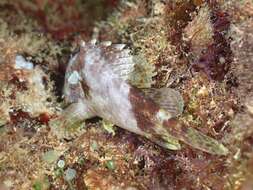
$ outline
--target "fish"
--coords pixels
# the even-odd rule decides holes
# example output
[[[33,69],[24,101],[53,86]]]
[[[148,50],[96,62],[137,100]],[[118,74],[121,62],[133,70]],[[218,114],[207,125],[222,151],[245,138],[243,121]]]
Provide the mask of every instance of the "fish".
[[[181,95],[176,91],[166,87],[159,89],[140,89],[131,83],[130,77],[134,72],[136,64],[134,58],[125,44],[113,44],[110,42],[105,42],[97,43],[96,41],[86,42],[82,41],[78,53],[72,56],[68,64],[66,69],[63,93],[65,102],[69,105],[64,111],[57,124],[61,126],[61,131],[66,131],[67,126],[76,126],[88,119],[97,116],[112,123],[117,126],[148,139],[158,145],[167,149],[174,150],[180,150],[182,142],[202,151],[217,155],[228,155],[228,150],[223,144],[212,138],[185,124],[177,117],[182,111],[182,106],[179,102],[183,101]],[[59,128],[56,129],[59,134]]]

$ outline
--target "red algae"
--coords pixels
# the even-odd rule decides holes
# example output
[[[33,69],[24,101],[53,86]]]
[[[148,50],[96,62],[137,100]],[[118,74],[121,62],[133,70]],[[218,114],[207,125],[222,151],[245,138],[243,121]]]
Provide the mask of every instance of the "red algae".
[[[168,3],[167,7],[169,28],[169,39],[172,44],[176,46],[177,51],[182,58],[184,58],[184,64],[189,65],[191,61],[189,59],[191,56],[192,47],[191,41],[187,41],[183,40],[183,31],[192,20],[192,15],[199,11],[199,6],[207,6],[210,10],[209,15],[211,22],[213,30],[211,35],[212,35],[213,42],[203,47],[201,55],[199,55],[199,58],[192,63],[192,68],[196,71],[203,71],[211,80],[215,80],[219,81],[223,80],[225,75],[229,71],[229,66],[232,60],[232,52],[230,48],[230,43],[227,35],[230,25],[229,16],[225,11],[221,11],[216,1],[211,1],[207,3],[200,2],[186,1],[187,2],[173,3]],[[198,30],[197,32],[193,35],[198,35]]]
[[[47,53],[47,60],[43,57],[41,62],[35,63],[47,72],[41,79],[42,88],[35,88],[34,92],[53,89],[53,93],[26,101],[16,102],[21,94],[21,101],[28,96],[32,86],[28,76],[14,72],[12,68],[7,69],[7,61],[0,59],[1,65],[0,77],[1,81],[0,102],[1,114],[6,112],[10,119],[0,127],[0,188],[19,189],[30,189],[40,186],[44,189],[114,189],[151,189],[177,190],[188,189],[197,190],[208,189],[219,190],[224,189],[239,190],[249,190],[253,189],[252,178],[253,168],[252,105],[244,99],[252,97],[252,63],[252,22],[249,18],[252,13],[253,4],[250,0],[240,1],[211,1],[195,0],[183,1],[179,0],[166,2],[141,0],[137,2],[137,7],[134,1],[128,1],[123,7],[118,0],[99,1],[86,7],[77,0],[52,1],[40,0],[33,2],[29,1],[0,3],[1,14],[0,18],[8,23],[9,27],[14,29],[17,38],[24,33],[35,32],[52,35],[48,39],[59,44],[63,44],[63,54],[58,54],[54,57]],[[230,151],[228,156],[215,156],[193,149],[189,146],[182,144],[182,149],[177,151],[167,151],[147,140],[124,130],[115,128],[115,135],[109,134],[102,128],[100,119],[85,121],[85,128],[78,134],[70,139],[57,140],[47,124],[51,119],[58,116],[64,107],[62,100],[62,89],[65,66],[76,43],[75,37],[91,40],[94,26],[102,29],[106,24],[106,30],[98,34],[100,39],[128,44],[135,54],[141,47],[144,58],[148,57],[148,63],[156,66],[157,71],[161,71],[153,79],[158,87],[171,84],[162,82],[168,73],[162,73],[162,67],[166,67],[169,71],[169,80],[176,79],[172,86],[181,92],[184,98],[184,112],[179,119],[200,131],[217,139],[228,147]],[[61,151],[56,162],[49,165],[43,161],[43,154],[50,150]],[[40,100],[45,98],[42,104],[52,103],[57,111],[50,112],[52,106],[42,110],[42,105],[38,103],[38,109],[28,111]],[[64,179],[64,172],[69,168],[76,170],[76,178],[69,182]],[[160,11],[161,15],[152,16],[152,9],[154,4],[160,7],[165,6],[165,11]],[[24,53],[22,48],[18,49],[18,53],[34,58],[38,56],[36,51]],[[198,22],[192,22],[201,16],[201,11],[206,13],[204,18],[209,18],[208,23]],[[207,26],[211,28],[207,37],[197,30]],[[181,75],[183,70],[191,69],[192,66],[196,73]],[[30,21],[17,27],[17,21],[23,18]],[[58,160],[63,160],[65,164],[63,168],[59,168],[57,164]],[[92,13],[87,9],[98,10],[102,8],[102,14]],[[7,55],[9,48],[13,45],[6,42],[8,47],[1,54]],[[45,45],[42,52],[52,52],[51,48]],[[165,38],[159,41],[161,34],[160,29],[165,31]],[[165,49],[156,47],[152,44],[167,45]],[[113,169],[107,166],[108,161],[113,162]],[[1,43],[8,40],[0,35]],[[95,24],[94,21],[99,21],[103,17],[103,21]],[[187,29],[192,29],[192,33],[187,33]],[[54,102],[57,98],[61,105]],[[228,36],[233,33],[231,40]],[[202,44],[197,42],[204,39]],[[130,38],[138,33],[137,37]],[[107,10],[113,10],[112,14]],[[139,33],[139,29],[145,31]],[[56,63],[57,67],[51,66]],[[116,23],[111,21],[115,19]]]
[[[17,90],[21,91],[28,90],[27,83],[27,81],[23,81],[18,78],[19,77],[13,74],[12,77],[9,82],[17,87]]]
[[[232,52],[230,46],[229,41],[226,36],[230,26],[229,15],[225,12],[221,11],[217,6],[216,3],[210,3],[208,4],[211,9],[211,15],[210,15],[213,26],[213,38],[214,42],[212,44],[208,45],[206,49],[204,49],[202,54],[199,59],[193,64],[193,68],[196,70],[201,70],[205,72],[210,79],[216,80],[220,81],[224,79],[226,73],[228,72],[230,64],[232,60]]]
[[[100,20],[106,17],[106,13],[110,10],[117,6],[119,0],[112,0],[102,1],[104,0],[93,1],[89,0],[84,2],[79,0],[65,0],[61,1],[61,3],[53,1],[39,0],[32,3],[21,2],[17,3],[17,7],[23,11],[26,14],[33,17],[39,22],[41,29],[44,33],[48,33],[52,35],[54,39],[58,40],[69,39],[73,39],[73,34],[77,33],[81,34],[84,38],[92,34],[92,30],[94,26],[90,18]],[[53,18],[57,17],[58,19]]]
[[[182,37],[183,31],[183,30],[191,20],[191,16],[189,15],[195,11],[196,11],[197,6],[192,2],[194,1],[183,1],[179,3],[177,3],[171,2],[167,4],[166,11],[168,14],[167,18],[168,20],[169,26],[168,37],[172,44],[176,46],[178,52],[183,58],[187,52],[188,54],[189,48],[189,44],[183,41]]]

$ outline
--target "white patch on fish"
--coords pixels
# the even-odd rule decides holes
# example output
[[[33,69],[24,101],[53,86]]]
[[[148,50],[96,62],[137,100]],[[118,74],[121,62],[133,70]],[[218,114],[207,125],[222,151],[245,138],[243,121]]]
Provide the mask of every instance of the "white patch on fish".
[[[77,84],[81,78],[77,71],[73,71],[68,78],[68,83],[73,84]]]

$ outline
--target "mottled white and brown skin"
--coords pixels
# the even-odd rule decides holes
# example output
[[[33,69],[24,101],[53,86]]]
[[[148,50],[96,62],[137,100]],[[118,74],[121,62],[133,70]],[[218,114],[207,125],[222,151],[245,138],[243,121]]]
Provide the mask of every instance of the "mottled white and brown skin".
[[[113,61],[115,55],[117,55],[118,59],[125,59],[126,62],[131,61],[131,57],[128,56],[128,50],[121,50],[110,46],[108,47],[104,45],[99,46],[91,44],[88,44],[81,48],[79,54],[73,57],[67,68],[65,80],[64,92],[65,98],[68,103],[78,103],[76,107],[81,110],[82,114],[80,117],[85,118],[89,118],[93,116],[99,116],[119,126],[122,126],[128,130],[138,134],[142,134],[142,132],[138,126],[134,115],[132,106],[129,97],[131,86],[125,82],[115,74],[108,63]],[[73,72],[79,80],[70,82],[69,78],[73,77]]]
[[[64,94],[66,102],[71,106],[66,110],[65,115],[74,115],[75,119],[82,120],[90,118],[94,116],[98,116],[109,121],[122,128],[145,137],[153,141],[162,146],[165,146],[166,142],[171,142],[179,140],[204,151],[222,155],[227,153],[227,149],[212,138],[208,137],[193,129],[185,126],[176,119],[173,119],[171,114],[158,106],[154,101],[144,95],[142,91],[130,85],[122,76],[124,72],[124,65],[132,65],[133,61],[128,49],[124,49],[124,45],[118,44],[112,46],[109,42],[98,45],[91,43],[85,44],[83,41],[79,53],[72,57],[67,68],[65,79]]]

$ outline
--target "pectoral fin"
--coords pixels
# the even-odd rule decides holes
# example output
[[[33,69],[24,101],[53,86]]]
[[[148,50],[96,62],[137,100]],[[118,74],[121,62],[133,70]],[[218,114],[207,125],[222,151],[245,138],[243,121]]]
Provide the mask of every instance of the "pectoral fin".
[[[171,88],[162,88],[158,89],[150,88],[151,89],[147,89],[143,90],[145,94],[151,98],[156,103],[162,108],[170,113],[172,117],[175,117],[182,114],[184,106],[184,102],[182,97],[180,93],[177,91]]]
[[[93,117],[94,115],[83,103],[77,102],[79,103],[73,103],[68,106],[61,114],[60,116],[50,121],[49,125],[54,135],[59,139],[70,139],[74,136],[78,136],[80,133],[82,125],[84,125],[84,120]]]

